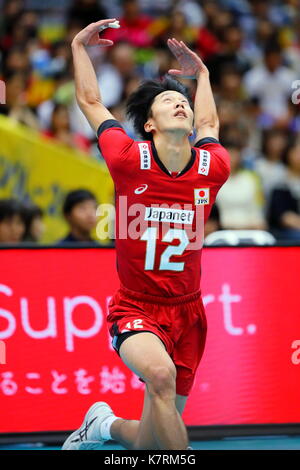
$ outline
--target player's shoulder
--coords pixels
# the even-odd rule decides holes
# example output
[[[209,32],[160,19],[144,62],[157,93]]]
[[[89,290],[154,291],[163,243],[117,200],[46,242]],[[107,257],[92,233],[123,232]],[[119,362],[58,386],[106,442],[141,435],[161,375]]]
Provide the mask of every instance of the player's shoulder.
[[[135,146],[135,141],[133,137],[126,131],[124,127],[120,122],[115,119],[107,119],[100,124],[97,130],[98,145],[100,150],[101,154],[108,159],[114,154],[118,155],[118,158],[123,159],[128,157],[128,154],[130,154]]]
[[[110,136],[110,138],[114,140],[114,139],[118,140],[118,137],[122,139],[128,139],[134,147],[142,149],[147,149],[151,146],[151,142],[145,141],[140,141],[135,139],[132,132],[128,132],[124,127],[118,120],[114,119],[109,119],[102,122],[102,124],[98,127],[97,134],[99,141],[102,136]],[[108,133],[107,131],[112,131]]]
[[[227,179],[229,175],[230,171],[230,157],[228,152],[218,139],[211,137],[206,137],[196,141],[193,147],[199,155],[199,172],[203,175],[213,177],[211,178],[217,177],[218,180],[219,177]]]
[[[100,124],[97,130],[97,137],[100,138],[105,131],[110,130],[117,130],[126,133],[124,128],[121,123],[118,120],[114,119],[107,119]]]
[[[216,150],[220,151],[220,150],[224,149],[225,152],[226,150],[220,142],[219,140],[213,137],[205,137],[201,139],[200,139],[193,144],[193,147],[197,149],[206,149],[211,151],[212,152]]]
[[[114,165],[118,166],[123,164],[126,159],[127,163],[130,159],[131,167],[131,171],[135,169],[151,169],[151,141],[135,140],[132,135],[128,134],[121,123],[114,119],[108,119],[100,125],[97,131],[98,141],[98,145],[101,153],[107,162],[114,160]]]

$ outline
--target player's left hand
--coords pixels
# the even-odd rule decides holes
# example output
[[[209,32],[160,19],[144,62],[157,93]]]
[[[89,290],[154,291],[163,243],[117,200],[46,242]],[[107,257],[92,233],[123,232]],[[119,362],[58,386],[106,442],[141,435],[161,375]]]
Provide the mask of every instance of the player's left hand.
[[[198,78],[201,73],[209,73],[207,68],[199,56],[186,46],[186,44],[182,41],[178,41],[174,38],[168,39],[167,43],[169,48],[176,58],[181,66],[181,70],[175,69],[171,69],[167,72],[171,75],[178,76],[179,78],[183,78],[194,79]]]
[[[106,19],[95,22],[90,24],[80,31],[73,39],[73,43],[80,43],[86,46],[98,46],[102,47],[111,46],[114,44],[112,40],[104,39],[99,36],[99,32],[104,29],[108,27],[109,23],[113,23],[117,21],[114,17],[113,19]]]

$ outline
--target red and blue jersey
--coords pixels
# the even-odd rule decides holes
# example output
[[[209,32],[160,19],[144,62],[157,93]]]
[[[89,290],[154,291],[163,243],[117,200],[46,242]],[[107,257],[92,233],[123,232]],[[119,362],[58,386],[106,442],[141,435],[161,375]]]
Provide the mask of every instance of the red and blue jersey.
[[[208,218],[218,191],[228,178],[230,171],[230,160],[228,152],[215,138],[205,138],[197,142],[191,149],[191,157],[185,168],[177,174],[170,173],[159,157],[152,141],[136,141],[128,136],[118,121],[106,119],[98,129],[98,142],[101,153],[105,160],[115,185],[116,205],[116,249],[118,274],[122,285],[137,292],[169,297],[189,294],[200,290],[201,264],[201,254],[203,241],[204,225]]]

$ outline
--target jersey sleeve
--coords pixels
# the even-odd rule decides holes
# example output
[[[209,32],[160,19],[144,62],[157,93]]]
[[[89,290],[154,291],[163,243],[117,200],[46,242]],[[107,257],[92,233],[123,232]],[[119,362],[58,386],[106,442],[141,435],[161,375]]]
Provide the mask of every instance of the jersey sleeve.
[[[112,175],[125,163],[129,156],[132,147],[135,141],[127,135],[121,124],[116,120],[110,119],[103,122],[99,127],[97,131],[98,143],[99,150],[105,161]]]
[[[199,148],[200,152],[199,173],[207,176],[212,183],[220,188],[224,184],[228,178],[230,174],[230,156],[226,149],[223,147],[217,139],[210,137],[200,139],[200,140],[194,144],[194,147]]]

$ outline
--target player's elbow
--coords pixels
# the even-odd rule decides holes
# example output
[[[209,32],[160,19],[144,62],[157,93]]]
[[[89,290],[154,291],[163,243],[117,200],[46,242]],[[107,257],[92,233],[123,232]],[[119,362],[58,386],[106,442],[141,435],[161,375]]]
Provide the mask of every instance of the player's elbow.
[[[195,122],[195,126],[197,129],[201,129],[206,128],[211,129],[218,133],[219,131],[220,125],[219,121],[218,116],[214,115],[213,116],[206,118],[199,119]]]
[[[218,140],[219,138],[219,123],[218,121],[214,122],[208,121],[203,121],[195,125],[197,136],[201,136],[198,138],[208,137],[212,137]]]
[[[88,107],[95,106],[97,106],[102,103],[101,102],[100,96],[95,94],[96,93],[86,93],[84,94],[76,93],[76,99],[78,104],[81,109],[85,109]]]

